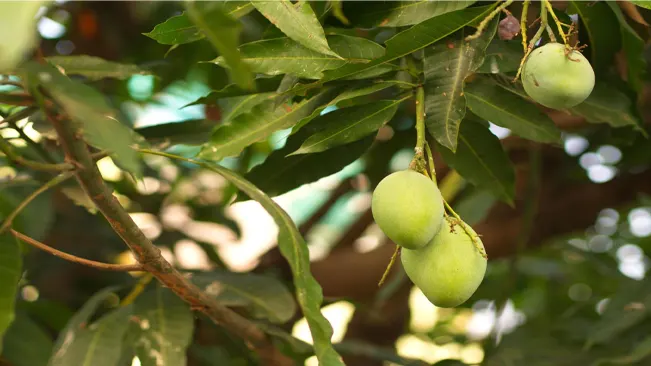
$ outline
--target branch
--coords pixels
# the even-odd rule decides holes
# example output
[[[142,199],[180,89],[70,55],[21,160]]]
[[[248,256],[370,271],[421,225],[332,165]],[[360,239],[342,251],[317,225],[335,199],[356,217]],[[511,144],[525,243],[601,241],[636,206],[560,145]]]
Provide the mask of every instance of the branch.
[[[90,267],[103,270],[128,272],[137,271],[143,271],[142,265],[138,264],[130,264],[126,265],[116,264],[112,264],[94,261],[82,258],[60,251],[12,229],[10,229],[10,233],[24,242],[53,255],[68,261],[80,264]]]
[[[114,230],[129,247],[144,270],[150,273],[164,285],[169,288],[194,309],[203,312],[214,322],[221,325],[229,331],[244,339],[247,345],[259,354],[264,364],[281,365],[291,365],[292,361],[275,348],[268,336],[254,323],[222,305],[193,284],[162,257],[160,250],[147,238],[120,204],[104,181],[79,131],[75,129],[71,123],[60,116],[53,116],[47,113],[57,133],[68,160],[73,162],[81,168],[75,171],[78,181],[88,196],[92,200]]]
[[[5,104],[17,106],[29,106],[33,105],[34,101],[32,97],[27,94],[23,93],[0,93],[0,103]]]
[[[42,171],[54,172],[58,172],[67,171],[73,169],[73,165],[66,163],[57,163],[53,164],[47,163],[43,163],[31,160],[24,158],[18,154],[14,151],[12,145],[4,139],[0,138],[0,150],[5,154],[7,158],[15,163],[15,164],[23,166],[30,169]]]
[[[3,223],[0,227],[0,234],[6,230],[10,226],[13,221],[25,207],[39,195],[44,192],[50,188],[55,186],[70,178],[74,174],[71,172],[67,172],[57,176],[53,178],[42,186],[32,193],[15,208],[5,219]],[[5,140],[0,139],[1,142]]]

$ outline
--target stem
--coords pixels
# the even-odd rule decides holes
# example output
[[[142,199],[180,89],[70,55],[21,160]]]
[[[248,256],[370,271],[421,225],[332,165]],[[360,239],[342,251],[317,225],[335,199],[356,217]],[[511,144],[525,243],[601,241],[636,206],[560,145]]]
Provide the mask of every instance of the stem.
[[[23,85],[19,82],[11,80],[5,79],[0,79],[0,85],[14,86],[22,89],[23,87]]]
[[[121,301],[120,306],[126,306],[133,303],[139,295],[143,292],[146,287],[151,281],[154,277],[150,273],[146,273],[137,283],[128,295]]]
[[[423,85],[418,85],[416,92],[416,130],[417,134],[416,145],[414,149],[415,154],[410,164],[410,169],[420,172],[427,176],[425,168],[424,148],[426,131],[425,126],[425,95]]]
[[[475,33],[465,38],[466,41],[470,41],[479,38],[483,32],[485,28],[492,19],[502,11],[509,6],[515,1],[513,0],[506,0],[481,21]]]
[[[425,148],[430,169],[430,175],[432,180],[435,184],[437,183],[436,172],[433,155],[432,151],[428,142],[426,140],[425,142]]]
[[[390,271],[394,264],[397,258],[400,251],[400,248],[397,244],[394,252],[387,267],[384,272],[383,275],[378,284],[378,287],[382,286],[384,283],[390,272]]]
[[[549,0],[543,0],[544,5],[543,8],[546,8],[549,12],[556,24],[560,35],[563,41],[563,42],[566,46],[568,45],[568,41],[566,36],[562,28],[562,24],[557,17]]]
[[[549,25],[548,23],[546,26],[546,30],[549,36],[551,42],[557,42],[557,40],[553,31]]]
[[[541,39],[542,35],[547,27],[548,24],[547,19],[547,9],[545,6],[541,6],[540,19],[541,24],[539,28],[531,40],[523,57],[521,61],[516,75],[513,81],[514,83],[519,78],[523,68],[524,64],[530,53],[535,46],[536,43]]]
[[[33,104],[34,100],[32,97],[25,93],[0,93],[0,103],[5,104],[17,106],[30,106]]]
[[[68,261],[103,270],[128,272],[137,271],[142,271],[142,266],[139,264],[131,264],[125,265],[104,263],[85,259],[60,251],[49,246],[21,233],[11,229],[10,233],[22,241],[53,255]]]
[[[66,163],[56,163],[52,164],[48,163],[43,163],[31,160],[26,159],[16,153],[13,149],[12,145],[4,139],[0,138],[0,150],[5,154],[8,159],[12,161],[16,164],[35,170],[53,172],[60,172],[72,170],[74,167],[73,165]]]
[[[143,269],[151,274],[190,305],[192,309],[200,311],[207,315],[212,321],[245,340],[248,347],[256,351],[264,364],[290,364],[289,358],[281,353],[257,324],[236,313],[205,293],[174,268],[161,254],[160,250],[148,239],[113,195],[111,190],[104,181],[96,165],[80,132],[72,123],[61,116],[48,113],[48,117],[51,121],[56,131],[67,158],[81,167],[75,171],[78,182],[114,230],[128,246]]]
[[[3,223],[0,227],[0,234],[4,232],[11,225],[13,221],[27,205],[31,202],[42,193],[46,191],[50,188],[55,186],[72,177],[73,173],[71,172],[66,172],[53,178],[42,186],[32,193],[19,204],[6,218]]]
[[[423,154],[423,149],[425,141],[425,98],[424,89],[422,85],[417,87],[416,100],[416,124],[417,138],[415,150],[416,154]]]
[[[522,40],[523,51],[526,55],[528,49],[527,44],[527,24],[528,10],[531,0],[525,0],[523,4],[523,6],[520,20],[520,24]]]
[[[476,237],[468,228],[468,224],[465,223],[461,218],[452,208],[445,199],[443,201],[445,206],[450,213],[458,220],[463,229],[470,238],[476,248],[484,258],[488,258],[484,248],[477,242]]]

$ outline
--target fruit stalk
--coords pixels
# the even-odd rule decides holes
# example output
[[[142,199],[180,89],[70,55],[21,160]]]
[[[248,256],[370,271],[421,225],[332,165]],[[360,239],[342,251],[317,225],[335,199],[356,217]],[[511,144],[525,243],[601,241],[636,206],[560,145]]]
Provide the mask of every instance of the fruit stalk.
[[[513,82],[517,81],[520,76],[525,62],[538,41],[540,40],[548,24],[547,19],[547,8],[542,5],[540,13],[540,21],[541,23],[539,28],[529,43],[529,44],[525,50],[525,54],[521,60],[518,70]],[[525,32],[522,36],[524,37]]]
[[[415,153],[422,156],[424,151],[425,135],[425,108],[424,104],[425,98],[424,89],[422,85],[417,87],[416,100],[416,124],[417,138],[415,150]]]
[[[543,8],[546,8],[549,12],[556,24],[560,35],[563,41],[563,42],[566,46],[568,45],[568,41],[566,36],[562,28],[562,24],[557,17],[549,0],[543,0],[544,4]]]
[[[525,0],[523,4],[522,12],[521,13],[520,24],[522,40],[523,52],[526,54],[528,48],[527,45],[527,24],[528,10],[530,3],[531,0]]]
[[[457,219],[459,223],[462,227],[464,231],[470,238],[473,244],[482,256],[487,259],[488,258],[487,254],[485,250],[477,241],[475,236],[468,228],[467,224],[465,224],[461,218],[444,199],[444,204],[447,210],[451,213],[453,217]]]
[[[416,128],[417,136],[416,145],[414,149],[415,153],[414,157],[411,162],[409,168],[425,175],[428,176],[425,166],[424,148],[425,140],[425,95],[423,85],[418,85],[416,92]]]

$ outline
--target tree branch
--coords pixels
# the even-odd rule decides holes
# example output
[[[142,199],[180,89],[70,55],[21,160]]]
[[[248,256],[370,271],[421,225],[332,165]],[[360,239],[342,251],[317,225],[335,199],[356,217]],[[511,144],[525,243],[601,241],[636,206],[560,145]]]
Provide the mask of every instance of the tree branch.
[[[213,321],[245,340],[246,344],[260,356],[264,364],[273,365],[291,365],[293,362],[273,345],[269,337],[254,323],[234,312],[206,294],[191,282],[163,258],[160,251],[143,233],[113,195],[109,187],[105,184],[84,140],[80,137],[81,133],[59,115],[55,116],[47,113],[57,133],[68,160],[81,167],[75,171],[77,180],[88,196],[92,200],[114,230],[129,247],[144,270],[150,273],[164,285],[169,288],[194,309],[203,312]]]
[[[120,271],[124,272],[141,271],[143,270],[142,265],[138,264],[127,264],[129,265],[114,264],[99,262],[82,258],[60,251],[12,229],[10,229],[10,233],[19,239],[35,247],[65,260],[98,269],[112,271]]]

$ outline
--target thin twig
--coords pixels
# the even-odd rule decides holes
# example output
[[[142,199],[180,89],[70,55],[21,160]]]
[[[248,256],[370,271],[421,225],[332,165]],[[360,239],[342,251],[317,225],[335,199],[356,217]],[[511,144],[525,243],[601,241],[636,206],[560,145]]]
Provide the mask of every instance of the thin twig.
[[[378,284],[378,287],[382,286],[384,283],[387,277],[397,258],[400,251],[400,248],[397,244],[394,252],[389,263]]]
[[[527,24],[528,10],[531,0],[525,0],[523,4],[520,21],[521,34],[522,40],[523,52],[526,54],[528,48],[527,45]]]
[[[477,236],[471,232],[468,226],[461,218],[453,209],[448,203],[445,199],[443,201],[446,208],[451,213],[453,217],[457,219],[459,224],[467,235],[468,235],[476,248],[484,258],[488,258],[485,250],[477,241]]]
[[[475,33],[466,37],[465,40],[470,41],[479,38],[490,21],[507,7],[511,5],[515,0],[507,0],[495,9],[480,22]]]
[[[431,149],[429,144],[426,140],[425,143],[425,148],[427,156],[429,167],[430,165],[430,175],[432,180],[436,185],[437,183],[436,170],[435,168],[434,157]]]
[[[562,28],[563,23],[561,23],[557,17],[549,0],[543,0],[544,4],[545,5],[542,7],[546,7],[553,19],[556,24],[561,37],[565,45],[568,46],[568,41],[566,36]]]
[[[525,53],[521,61],[516,75],[512,82],[516,82],[520,76],[524,65],[529,55],[537,43],[541,38],[548,24],[547,21],[547,8],[544,6],[542,6],[540,12],[540,20],[541,24],[539,28],[530,41]]]
[[[33,105],[34,99],[29,95],[25,93],[0,93],[0,103],[5,104],[17,106],[29,106]]]
[[[12,145],[4,139],[0,138],[0,151],[4,153],[8,159],[12,161],[16,164],[35,170],[51,172],[60,172],[72,170],[74,167],[73,165],[66,163],[43,163],[27,159],[16,153],[13,149]]]
[[[151,281],[154,277],[150,273],[146,273],[136,284],[127,296],[120,302],[120,306],[126,306],[132,304],[139,295],[143,292],[146,287]]]
[[[5,219],[3,223],[0,227],[0,234],[4,232],[12,223],[13,221],[27,205],[31,202],[42,193],[50,188],[55,186],[72,177],[73,173],[71,172],[65,172],[53,178],[35,191],[33,192],[18,205]]]
[[[21,89],[25,87],[22,84],[22,83],[16,81],[4,79],[0,79],[0,85],[7,86],[13,86],[21,88]]]
[[[53,255],[68,261],[80,264],[90,267],[103,270],[114,271],[127,272],[142,271],[143,269],[142,265],[138,264],[128,264],[126,265],[106,263],[94,261],[82,258],[60,251],[12,229],[10,229],[10,233],[22,241]]]

